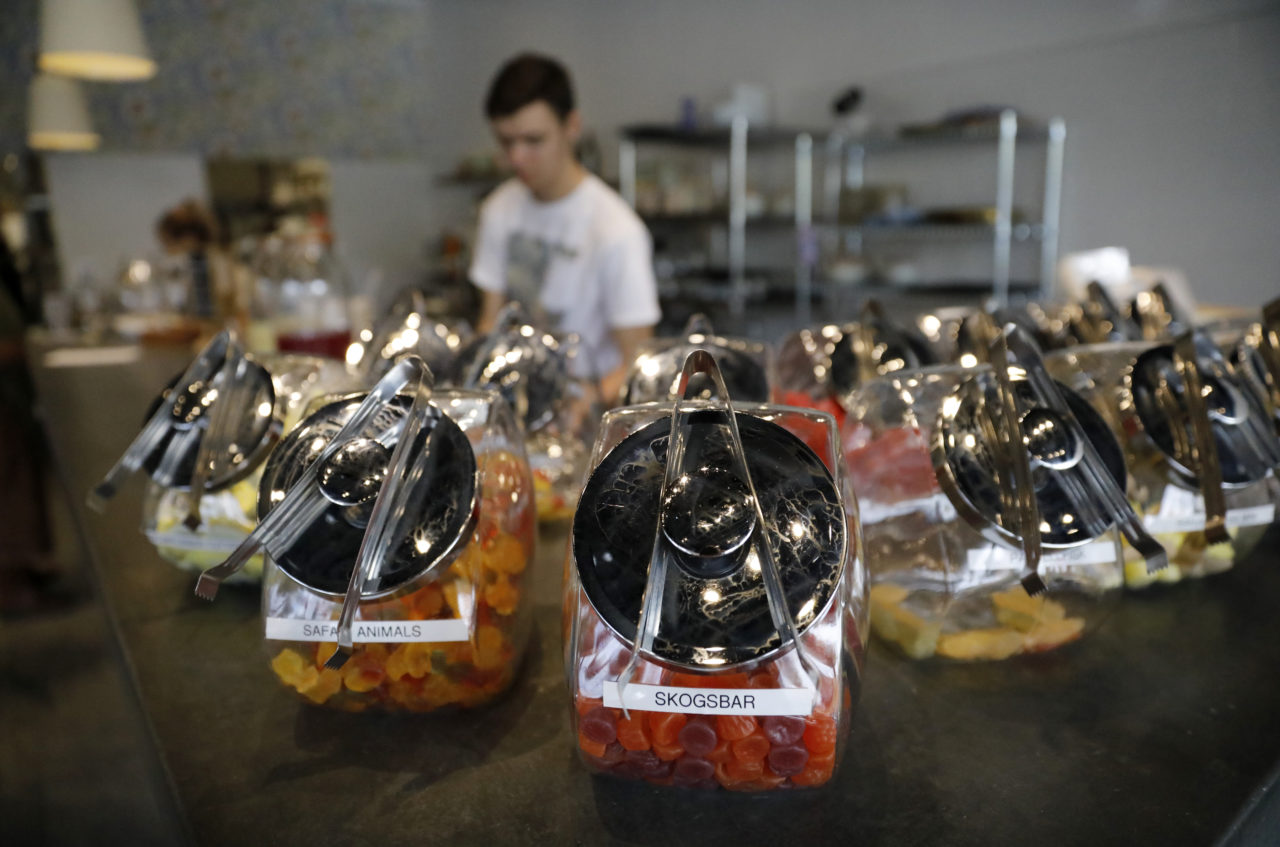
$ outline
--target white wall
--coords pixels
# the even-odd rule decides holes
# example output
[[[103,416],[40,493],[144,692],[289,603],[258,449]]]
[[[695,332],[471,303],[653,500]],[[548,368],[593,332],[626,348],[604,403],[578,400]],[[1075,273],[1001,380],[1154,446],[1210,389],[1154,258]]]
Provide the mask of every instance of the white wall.
[[[109,283],[123,260],[159,252],[160,248],[153,226],[164,211],[187,198],[208,201],[202,158],[193,154],[50,154],[44,160],[60,265],[66,285],[76,285],[87,272],[100,286]]]
[[[805,125],[826,124],[830,99],[850,84],[864,85],[867,110],[887,123],[932,119],[954,107],[1003,102],[1040,116],[1062,115],[1069,127],[1062,235],[1064,251],[1111,244],[1129,246],[1136,262],[1183,267],[1202,301],[1253,305],[1280,292],[1280,239],[1274,236],[1280,201],[1280,4],[1266,0],[990,0],[981,3],[917,0],[883,3],[820,0],[712,2],[708,0],[540,0],[473,0],[436,5],[436,25],[448,31],[440,45],[451,82],[439,90],[440,113],[454,118],[440,130],[452,136],[458,153],[489,144],[479,110],[488,81],[500,63],[518,50],[533,49],[560,56],[574,72],[586,121],[613,150],[616,126],[636,121],[675,121],[682,95],[705,106],[724,96],[735,80],[761,84],[773,91],[778,121]]]

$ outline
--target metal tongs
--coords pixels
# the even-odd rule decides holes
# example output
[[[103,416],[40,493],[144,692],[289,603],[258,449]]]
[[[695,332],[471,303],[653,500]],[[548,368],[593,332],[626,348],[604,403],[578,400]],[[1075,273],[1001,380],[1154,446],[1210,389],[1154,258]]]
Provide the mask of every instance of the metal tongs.
[[[1081,448],[1079,467],[1088,491],[1080,491],[1074,475],[1064,474],[1060,477],[1093,536],[1098,535],[1114,522],[1127,541],[1145,560],[1148,574],[1168,566],[1168,557],[1163,547],[1151,537],[1129,502],[1121,485],[1117,483],[1045,367],[1039,348],[1034,341],[1015,325],[1009,323],[1003,331],[1009,350],[1025,373],[1027,383],[1038,405],[1050,412],[1067,425]]]
[[[745,484],[754,519],[747,543],[758,558],[771,617],[783,644],[793,644],[799,661],[811,684],[813,696],[817,697],[819,671],[807,654],[787,602],[756,489],[752,481],[734,409],[722,375],[713,355],[705,349],[696,349],[687,357],[678,382],[671,417],[671,426],[664,479],[659,497],[659,514],[637,629],[628,662],[617,678],[618,695],[625,717],[629,717],[624,688],[631,682],[642,651],[652,653],[659,626],[668,572],[673,555],[665,536],[665,506],[681,478],[701,472],[685,460],[692,413],[706,410],[706,404],[691,404],[689,386],[693,376],[700,373],[708,377],[717,392],[710,402],[723,412],[731,437],[732,472]]]
[[[212,381],[215,402],[208,427],[200,441],[190,485],[190,492],[184,526],[195,532],[201,525],[200,504],[216,458],[228,452],[234,443],[239,416],[244,412],[252,385],[249,378],[251,364],[237,339],[233,335],[227,347],[225,362]]]
[[[390,400],[405,386],[417,380],[419,387],[405,429],[391,459],[391,469],[402,469],[408,444],[416,439],[409,436],[410,426],[420,427],[422,418],[428,413],[424,409],[423,391],[429,392],[433,379],[425,364],[414,354],[402,358],[373,388],[338,432],[292,486],[280,504],[265,516],[259,524],[225,561],[201,573],[195,589],[196,596],[213,601],[221,583],[237,572],[261,549],[276,558],[287,551],[333,502],[322,489],[320,476],[338,456],[343,447],[361,434]],[[352,580],[359,578],[362,587],[368,568],[366,545],[362,545]],[[379,505],[383,503],[384,485],[378,496],[365,538],[367,542],[374,526],[381,526],[387,517],[379,518]],[[347,620],[346,641],[350,644],[350,620]]]
[[[1226,525],[1226,504],[1223,473],[1212,426],[1211,411],[1206,401],[1215,389],[1205,381],[1208,376],[1223,390],[1232,391],[1238,380],[1234,370],[1211,339],[1200,330],[1190,330],[1178,336],[1173,345],[1174,363],[1183,382],[1183,396],[1191,423],[1191,440],[1189,453],[1192,468],[1200,480],[1205,503],[1206,520],[1205,533],[1209,543],[1224,543],[1230,540]],[[1234,400],[1245,405],[1245,414],[1234,414],[1229,420],[1232,430],[1241,436],[1236,446],[1248,452],[1251,463],[1274,469],[1280,465],[1280,445],[1266,410],[1264,398],[1250,390],[1239,390]]]
[[[990,341],[987,353],[995,379],[997,395],[997,409],[991,409],[988,402],[982,406],[991,423],[1001,459],[998,477],[1005,518],[1014,517],[1013,525],[1005,527],[1019,538],[1025,562],[1021,583],[1028,595],[1034,596],[1045,591],[1046,587],[1038,572],[1042,551],[1039,510],[1032,481],[1029,459],[1025,448],[1017,399],[1009,375],[1009,354],[1004,335],[997,333]]]
[[[1265,370],[1262,395],[1269,400],[1271,407],[1270,411],[1274,417],[1280,410],[1280,297],[1264,305],[1262,312],[1262,321],[1258,326],[1259,336],[1256,350],[1262,361]],[[1270,386],[1265,385],[1269,380]]]
[[[231,330],[222,330],[209,341],[179,378],[167,399],[161,402],[122,456],[87,497],[87,506],[100,513],[105,510],[106,501],[112,498],[129,475],[137,471],[160,447],[169,430],[174,413],[187,387],[197,382],[209,382],[226,364],[228,356],[238,345]],[[193,426],[170,442],[157,469],[156,478],[162,485],[171,484],[181,459],[201,436],[199,427]],[[202,488],[204,475],[199,480]]]

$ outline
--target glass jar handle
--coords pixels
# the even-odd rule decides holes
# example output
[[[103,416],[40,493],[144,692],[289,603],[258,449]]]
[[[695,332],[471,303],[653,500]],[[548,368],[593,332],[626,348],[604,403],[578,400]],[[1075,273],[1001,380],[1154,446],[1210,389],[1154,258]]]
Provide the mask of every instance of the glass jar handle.
[[[999,479],[1005,515],[1013,514],[1025,561],[1025,567],[1021,582],[1028,595],[1034,596],[1045,591],[1045,585],[1038,572],[1042,551],[1039,510],[1032,482],[1028,456],[1024,447],[1016,397],[1008,374],[1009,351],[1003,334],[997,333],[990,343],[987,351],[996,383],[997,408],[987,410],[993,421],[998,443],[1004,458]]]
[[[730,469],[745,483],[755,520],[748,541],[760,562],[762,579],[771,616],[784,644],[792,643],[816,698],[819,672],[807,656],[785,596],[768,535],[758,495],[751,479],[743,445],[731,399],[714,356],[705,349],[697,349],[688,354],[679,379],[673,406],[664,480],[659,497],[659,514],[637,630],[628,661],[616,681],[624,715],[629,717],[624,690],[632,679],[641,652],[652,652],[658,631],[668,568],[673,557],[665,532],[665,513],[662,507],[676,488],[679,479],[691,470],[684,467],[691,414],[706,407],[690,404],[690,382],[695,374],[702,373],[710,378],[715,388],[712,403],[722,403],[731,436],[730,451],[735,467]]]
[[[1123,535],[1145,560],[1148,573],[1153,573],[1167,566],[1168,558],[1165,549],[1150,536],[1129,502],[1122,486],[1116,483],[1083,427],[1060,392],[1057,384],[1047,372],[1037,344],[1022,330],[1010,322],[1004,329],[1007,345],[1016,362],[1026,373],[1028,383],[1039,405],[1049,410],[1068,425],[1081,447],[1081,464],[1084,480],[1091,491],[1075,492],[1072,499],[1076,508],[1087,515],[1086,524],[1096,523],[1105,528],[1114,520]],[[1065,483],[1071,478],[1068,471],[1061,479]]]
[[[115,495],[127,476],[137,471],[142,465],[160,446],[168,430],[173,411],[179,402],[186,387],[198,381],[209,380],[224,362],[231,342],[231,331],[223,330],[210,340],[179,378],[166,401],[160,404],[122,456],[87,497],[87,506],[100,513],[104,511],[106,502]]]
[[[298,538],[331,504],[320,488],[319,475],[344,444],[357,437],[404,385],[419,377],[425,366],[417,356],[410,355],[401,358],[371,390],[348,420],[291,487],[279,505],[271,511],[225,561],[203,572],[198,579],[195,594],[205,600],[213,600],[222,581],[236,573],[262,548],[274,556],[285,552]]]

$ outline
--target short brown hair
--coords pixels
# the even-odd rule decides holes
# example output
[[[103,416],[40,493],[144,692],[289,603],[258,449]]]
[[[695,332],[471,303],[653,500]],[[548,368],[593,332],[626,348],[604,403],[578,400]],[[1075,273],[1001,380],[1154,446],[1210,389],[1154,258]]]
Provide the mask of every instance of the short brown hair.
[[[491,83],[485,103],[486,117],[491,120],[508,117],[526,106],[540,100],[546,102],[562,121],[575,109],[574,95],[570,78],[564,66],[552,58],[531,53],[524,53],[508,61],[499,71]]]

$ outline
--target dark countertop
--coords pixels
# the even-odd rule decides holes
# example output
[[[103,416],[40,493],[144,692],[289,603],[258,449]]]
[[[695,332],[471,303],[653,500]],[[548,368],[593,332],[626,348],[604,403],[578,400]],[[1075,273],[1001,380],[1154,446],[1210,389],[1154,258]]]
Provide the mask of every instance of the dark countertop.
[[[1280,557],[1276,527],[1247,561],[1217,578],[1127,596],[1098,632],[1056,653],[995,664],[957,665],[908,662],[873,642],[845,763],[827,788],[768,796],[688,793],[591,776],[576,762],[559,641],[559,584],[566,528],[542,528],[533,584],[536,626],[531,652],[514,690],[499,703],[478,712],[445,716],[349,714],[308,706],[274,679],[262,640],[257,591],[225,587],[213,605],[193,597],[194,578],[161,561],[139,531],[142,483],[134,479],[101,516],[77,504],[114,621],[179,807],[195,839],[202,844],[604,844],[1143,844],[1274,843],[1278,835],[1268,789],[1280,759]],[[163,382],[185,364],[185,353],[146,351],[136,363],[46,368],[37,345],[33,366],[53,446],[74,491],[87,492],[134,436],[148,401]]]

